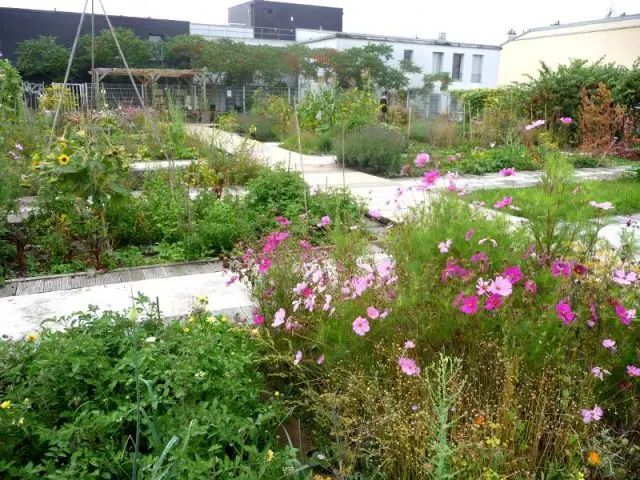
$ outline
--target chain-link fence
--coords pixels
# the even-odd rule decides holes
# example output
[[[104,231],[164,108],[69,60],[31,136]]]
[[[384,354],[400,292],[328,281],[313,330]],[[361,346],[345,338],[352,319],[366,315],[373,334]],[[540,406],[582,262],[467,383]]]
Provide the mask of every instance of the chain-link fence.
[[[461,107],[455,99],[450,93],[438,92],[434,92],[426,95],[409,95],[407,102],[407,108],[411,108],[412,114],[424,118],[446,116],[453,120],[461,118],[462,114]]]

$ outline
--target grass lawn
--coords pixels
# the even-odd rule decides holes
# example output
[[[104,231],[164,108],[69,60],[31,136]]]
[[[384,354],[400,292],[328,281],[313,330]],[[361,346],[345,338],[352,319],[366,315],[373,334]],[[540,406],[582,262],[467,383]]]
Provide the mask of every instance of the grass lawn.
[[[626,215],[640,212],[640,179],[628,178],[614,180],[587,181],[578,183],[574,186],[582,188],[586,199],[598,202],[611,202],[614,208],[606,212],[612,215]],[[528,218],[543,214],[543,190],[539,187],[517,189],[513,188],[506,188],[479,190],[471,193],[468,198],[473,201],[484,201],[489,208],[505,197],[513,197],[513,205],[522,209],[521,211],[509,210],[510,214],[516,215]],[[560,207],[560,214],[564,217],[572,216],[572,206],[567,204]]]

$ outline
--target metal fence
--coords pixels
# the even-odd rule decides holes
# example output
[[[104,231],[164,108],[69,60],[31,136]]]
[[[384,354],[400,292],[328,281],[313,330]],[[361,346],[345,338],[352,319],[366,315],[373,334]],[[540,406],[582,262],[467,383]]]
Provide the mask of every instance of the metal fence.
[[[240,86],[208,85],[204,88],[200,85],[156,84],[138,84],[134,87],[131,83],[100,83],[99,91],[94,91],[93,84],[67,84],[68,91],[72,96],[76,110],[84,110],[94,108],[105,108],[109,109],[135,107],[140,107],[139,95],[146,106],[161,110],[173,105],[179,105],[188,112],[203,112],[220,113],[232,111],[243,113],[250,110],[258,92],[284,97],[291,106],[298,99],[298,92],[295,87],[279,86],[280,87],[254,85],[250,86]],[[40,98],[44,95],[46,85],[23,82],[23,94],[27,107],[38,108]]]

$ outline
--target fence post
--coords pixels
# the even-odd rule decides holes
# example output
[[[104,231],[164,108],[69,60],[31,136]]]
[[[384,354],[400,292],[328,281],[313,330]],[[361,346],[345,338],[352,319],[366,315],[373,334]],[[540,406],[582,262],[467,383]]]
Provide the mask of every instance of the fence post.
[[[288,85],[287,89],[288,91],[288,104],[291,105],[291,89]]]
[[[243,107],[243,113],[246,113],[246,88],[244,85],[242,88]]]

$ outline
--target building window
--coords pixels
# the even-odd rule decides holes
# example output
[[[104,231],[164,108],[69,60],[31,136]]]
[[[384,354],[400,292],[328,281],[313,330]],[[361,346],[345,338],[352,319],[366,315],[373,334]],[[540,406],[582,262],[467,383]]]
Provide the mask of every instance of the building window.
[[[439,116],[441,113],[441,99],[442,95],[439,93],[434,93],[429,96],[428,116],[430,117],[435,116]]]
[[[438,74],[442,72],[442,70],[444,54],[443,52],[433,52],[432,65],[432,73],[434,74]]]
[[[471,82],[478,83],[482,83],[483,55],[473,55],[472,60],[472,67]]]
[[[404,60],[412,62],[413,61],[413,57],[414,51],[412,50],[404,50]]]
[[[464,54],[454,54],[453,56],[452,79],[458,81],[462,80],[462,73],[463,73],[462,69]]]
[[[267,9],[266,12],[268,14],[273,14],[273,10],[271,9]]]
[[[162,41],[163,39],[162,35],[149,35],[148,38],[149,41],[153,43],[158,43]]]

